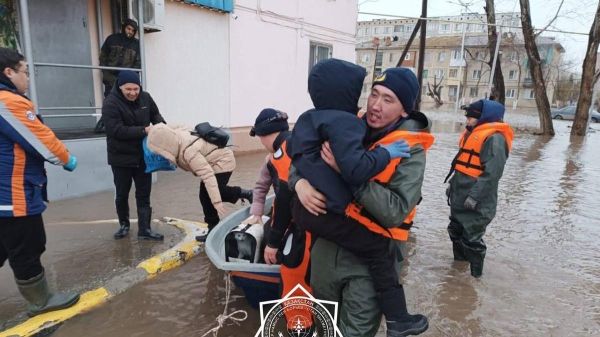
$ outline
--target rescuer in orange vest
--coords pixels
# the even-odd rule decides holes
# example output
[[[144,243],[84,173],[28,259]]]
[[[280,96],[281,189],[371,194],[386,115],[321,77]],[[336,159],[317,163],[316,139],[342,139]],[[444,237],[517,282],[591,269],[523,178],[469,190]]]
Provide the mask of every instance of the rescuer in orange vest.
[[[503,172],[512,145],[513,135],[513,130],[508,124],[503,122],[505,109],[503,105],[494,101],[482,99],[471,104],[464,108],[467,120],[466,129],[462,134],[459,141],[459,151],[452,163],[451,169],[445,181],[451,176],[449,186],[446,191],[451,212],[448,231],[453,247],[454,259],[458,261],[468,261],[470,265],[471,275],[477,278],[482,275],[483,263],[486,252],[486,247],[483,238],[487,225],[492,221],[496,213],[498,184]]]

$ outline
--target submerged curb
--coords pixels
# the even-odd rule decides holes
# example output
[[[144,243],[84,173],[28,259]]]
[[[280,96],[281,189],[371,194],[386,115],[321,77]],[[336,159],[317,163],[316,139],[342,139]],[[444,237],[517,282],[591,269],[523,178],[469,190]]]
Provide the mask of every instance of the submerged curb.
[[[36,316],[16,326],[0,332],[0,337],[22,337],[31,336],[57,325],[75,316],[89,311],[144,280],[150,279],[161,273],[177,267],[183,264],[201,251],[201,245],[195,240],[195,236],[207,233],[207,224],[196,222],[166,217],[162,219],[168,224],[175,226],[185,234],[183,240],[173,247],[139,263],[135,269],[112,278],[102,287],[83,293],[77,304],[67,309],[51,312]]]

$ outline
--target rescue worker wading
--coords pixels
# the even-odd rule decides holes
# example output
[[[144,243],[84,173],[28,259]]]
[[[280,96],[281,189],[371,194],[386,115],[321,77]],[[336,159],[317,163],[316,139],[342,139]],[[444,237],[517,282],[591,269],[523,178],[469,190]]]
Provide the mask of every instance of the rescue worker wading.
[[[503,122],[505,109],[503,105],[497,102],[488,100],[479,100],[465,108],[467,120],[466,130],[462,133],[459,143],[459,151],[452,163],[452,167],[445,181],[451,176],[450,183],[446,191],[451,212],[448,231],[453,247],[454,259],[458,261],[468,261],[470,265],[471,275],[477,278],[482,275],[483,265],[486,252],[486,247],[483,238],[487,225],[492,221],[496,213],[498,184],[503,172],[512,145],[513,131],[509,125]]]
[[[8,259],[20,293],[29,302],[28,315],[33,316],[46,312],[70,307],[78,301],[79,293],[63,293],[53,294],[49,290],[44,271],[40,258],[45,249],[46,239],[42,213],[46,208],[46,176],[44,166],[45,161],[61,166],[68,171],[73,171],[77,165],[76,157],[70,154],[65,146],[55,135],[36,115],[33,103],[24,95],[28,87],[28,69],[24,57],[16,51],[0,47],[0,267]]]

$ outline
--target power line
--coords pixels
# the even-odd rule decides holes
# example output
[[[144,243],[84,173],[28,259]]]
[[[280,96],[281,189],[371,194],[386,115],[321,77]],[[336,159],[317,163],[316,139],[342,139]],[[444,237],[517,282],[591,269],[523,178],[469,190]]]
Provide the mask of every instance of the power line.
[[[451,20],[439,18],[430,18],[432,17],[425,18],[406,16],[399,15],[385,14],[366,12],[359,11],[358,13],[360,14],[376,16],[397,18],[402,19],[410,19],[430,21],[434,21],[448,23],[464,23],[466,21]],[[478,25],[493,26],[505,28],[523,29],[519,26],[513,26],[498,24],[492,24],[483,22],[479,23],[467,22],[465,23],[469,23]],[[589,36],[589,34],[587,33],[576,32],[559,30],[545,29],[543,31],[548,32],[561,33],[568,34]],[[534,31],[542,31],[541,29],[534,29]]]

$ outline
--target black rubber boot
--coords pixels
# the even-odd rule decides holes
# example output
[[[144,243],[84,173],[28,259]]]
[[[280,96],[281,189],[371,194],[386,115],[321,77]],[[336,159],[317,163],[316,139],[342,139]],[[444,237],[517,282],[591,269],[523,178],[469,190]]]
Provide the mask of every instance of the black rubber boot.
[[[466,257],[465,257],[462,246],[461,247],[460,242],[454,242],[452,243],[453,251],[454,261],[467,261]]]
[[[149,240],[160,241],[164,240],[164,236],[162,234],[155,232],[151,230],[151,226],[152,208],[148,207],[149,208],[142,208],[138,209],[138,224],[139,228],[138,235],[138,239]]]
[[[119,230],[115,233],[114,234],[114,239],[119,240],[117,239],[121,239],[127,236],[129,232],[130,228],[130,226],[129,221],[125,222],[120,221],[120,226]]]
[[[461,244],[460,240],[463,233],[463,226],[456,222],[451,219],[451,221],[448,226],[447,229],[450,239],[452,242],[454,261],[467,261],[464,251],[463,247]]]
[[[121,204],[116,204],[116,208],[120,227],[118,231],[114,235],[114,239],[118,240],[123,238],[127,236],[129,232],[130,227],[129,214],[129,207],[127,203],[119,203]]]
[[[44,271],[42,273],[28,280],[16,280],[19,291],[24,298],[29,302],[28,311],[28,315],[32,317],[46,312],[64,309],[72,306],[78,302],[79,298],[79,293],[60,293],[54,294],[49,291]]]
[[[240,199],[248,201],[251,204],[253,201],[253,190],[243,189],[241,189],[240,195]]]
[[[466,258],[470,263],[470,267],[471,275],[476,278],[481,278],[484,264],[485,252],[486,254],[485,248],[483,249],[480,248],[476,249],[468,247],[465,247],[465,250],[464,250]]]
[[[407,312],[405,296],[402,284],[396,287],[378,294],[381,309],[386,319],[387,337],[402,337],[412,335],[418,335],[424,332],[428,329],[428,319],[423,315],[418,314],[412,315]]]

